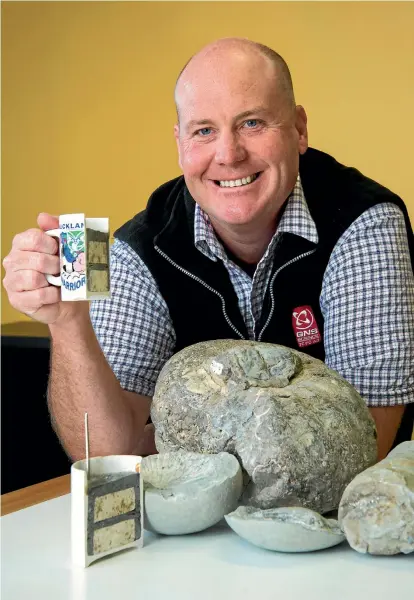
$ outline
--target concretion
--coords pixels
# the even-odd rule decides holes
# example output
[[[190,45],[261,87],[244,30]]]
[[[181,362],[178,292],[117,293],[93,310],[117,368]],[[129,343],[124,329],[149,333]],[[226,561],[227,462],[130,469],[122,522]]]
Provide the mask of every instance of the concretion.
[[[192,533],[206,529],[221,520],[225,514],[235,509],[242,491],[242,474],[240,466],[236,458],[227,452],[213,455],[191,453],[179,451],[178,452],[149,456],[142,459],[141,472],[144,484],[144,508],[145,528],[162,534],[175,535]]]
[[[338,513],[338,519],[350,545],[359,552],[382,555],[406,554],[414,552],[414,441],[407,441],[400,444],[390,452],[386,458],[358,475],[347,487],[341,500]]]
[[[297,507],[291,507],[262,510],[251,507],[241,506],[235,511],[225,516],[227,523],[239,536],[256,545],[265,549],[283,552],[306,552],[319,550],[334,546],[344,541],[345,537],[340,529],[336,520],[324,518],[315,512],[308,509]]]
[[[247,486],[241,503],[264,509],[277,507],[300,506],[322,513],[337,509],[344,489],[357,474],[375,463],[377,450],[375,424],[364,401],[351,385],[322,362],[305,354],[282,346],[248,341],[220,340],[197,344],[180,351],[167,362],[159,375],[152,404],[151,415],[156,431],[156,446],[160,453],[181,450],[203,453],[229,452],[235,455],[242,465]]]

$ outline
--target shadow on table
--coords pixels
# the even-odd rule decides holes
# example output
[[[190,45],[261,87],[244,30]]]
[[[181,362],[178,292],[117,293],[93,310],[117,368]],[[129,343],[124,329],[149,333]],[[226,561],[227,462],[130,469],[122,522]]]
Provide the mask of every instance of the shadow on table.
[[[346,561],[364,569],[390,569],[394,574],[396,570],[404,572],[414,572],[414,554],[405,555],[401,554],[390,556],[377,556],[359,553],[351,548],[346,540],[337,545],[330,548],[309,552],[291,553],[271,551],[258,547],[239,536],[229,528],[225,530],[226,524],[221,522],[218,526],[196,535],[221,532],[227,534],[229,530],[231,535],[223,536],[219,546],[215,553],[223,562],[248,568],[292,568],[300,565],[312,567],[316,562],[319,567],[322,556],[327,562],[334,558],[346,556]]]

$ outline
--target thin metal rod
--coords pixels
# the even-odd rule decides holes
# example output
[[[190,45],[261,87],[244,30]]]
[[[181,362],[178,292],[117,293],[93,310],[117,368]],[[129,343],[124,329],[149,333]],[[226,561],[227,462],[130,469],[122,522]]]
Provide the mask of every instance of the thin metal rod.
[[[89,442],[88,421],[88,413],[85,413],[85,445],[86,463],[86,467],[87,477],[89,477]]]

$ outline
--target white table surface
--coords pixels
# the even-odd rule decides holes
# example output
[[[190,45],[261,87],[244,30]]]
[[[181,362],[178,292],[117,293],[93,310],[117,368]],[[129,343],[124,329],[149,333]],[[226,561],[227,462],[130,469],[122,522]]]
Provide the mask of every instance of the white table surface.
[[[70,494],[1,517],[1,600],[126,600],[132,598],[154,600],[348,600],[414,600],[414,554],[380,557],[358,554],[345,543],[334,548],[306,554],[282,554],[259,549],[237,536],[224,522],[204,532],[187,536],[157,536],[146,532],[145,548],[128,550],[96,562],[86,569],[72,566],[70,559]]]

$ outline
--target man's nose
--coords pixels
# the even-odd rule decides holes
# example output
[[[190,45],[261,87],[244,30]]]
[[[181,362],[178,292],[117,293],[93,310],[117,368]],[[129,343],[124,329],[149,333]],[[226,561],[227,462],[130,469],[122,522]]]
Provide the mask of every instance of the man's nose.
[[[221,133],[216,143],[216,148],[215,159],[218,164],[231,165],[243,161],[247,155],[246,150],[240,140],[239,136],[234,132],[229,132],[227,133]]]

